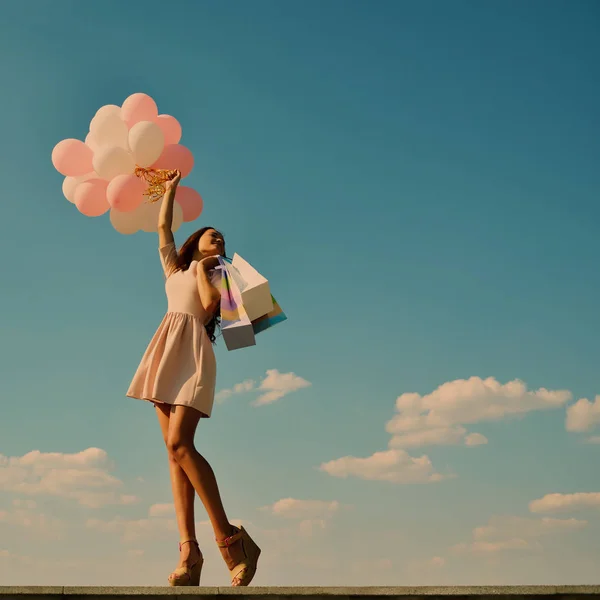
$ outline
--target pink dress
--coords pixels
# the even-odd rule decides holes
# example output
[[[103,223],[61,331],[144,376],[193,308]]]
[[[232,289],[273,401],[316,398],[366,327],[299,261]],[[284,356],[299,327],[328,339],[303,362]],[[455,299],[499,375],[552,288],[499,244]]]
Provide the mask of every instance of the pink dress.
[[[177,255],[174,242],[158,249],[166,279],[165,289],[168,301],[167,312],[147,348],[127,392],[127,396],[156,403],[189,406],[201,412],[203,417],[210,417],[214,400],[216,380],[216,361],[212,344],[204,326],[210,319],[200,301],[197,280],[198,261],[192,261],[188,270],[172,272]],[[213,270],[211,280],[218,288],[221,272]]]

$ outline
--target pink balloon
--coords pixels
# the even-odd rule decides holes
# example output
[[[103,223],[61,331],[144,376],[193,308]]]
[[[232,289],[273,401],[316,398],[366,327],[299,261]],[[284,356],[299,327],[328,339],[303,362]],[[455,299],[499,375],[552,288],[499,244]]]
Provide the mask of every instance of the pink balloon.
[[[175,198],[176,202],[180,205],[183,211],[183,222],[190,222],[196,220],[202,212],[203,208],[203,200],[198,192],[192,188],[185,186],[178,186]]]
[[[146,188],[146,183],[134,174],[121,174],[113,178],[108,184],[106,195],[110,207],[121,212],[129,212],[134,210],[139,207],[144,198],[143,193]]]
[[[54,148],[52,152],[52,162],[54,166],[62,175],[74,177],[84,175],[94,170],[92,165],[93,151],[83,142],[76,139],[65,139],[58,143]]]
[[[158,115],[158,109],[154,100],[146,94],[140,93],[135,93],[128,97],[124,102],[121,109],[121,117],[130,129],[135,124],[141,121],[155,121]]]
[[[151,166],[156,169],[163,169],[172,170],[177,169],[181,171],[181,176],[183,178],[189,175],[194,165],[194,159],[191,151],[185,146],[178,144],[170,144],[165,146],[165,147],[159,159]]]
[[[172,144],[176,144],[180,141],[182,134],[182,129],[180,123],[174,117],[164,114],[158,116],[154,122],[162,129],[165,139],[165,145]]]
[[[107,200],[106,194],[108,182],[102,179],[97,178],[85,181],[78,185],[75,191],[74,198],[74,202],[80,212],[85,215],[91,217],[100,216],[109,210],[110,206]]]

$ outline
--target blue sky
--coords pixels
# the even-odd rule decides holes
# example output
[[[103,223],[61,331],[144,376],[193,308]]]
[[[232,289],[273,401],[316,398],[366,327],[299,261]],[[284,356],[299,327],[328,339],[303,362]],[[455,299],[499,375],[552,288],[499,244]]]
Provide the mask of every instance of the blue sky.
[[[197,227],[210,223],[224,231],[230,253],[237,251],[265,274],[290,320],[261,336],[255,349],[231,352],[218,344],[219,391],[249,380],[264,391],[279,386],[287,395],[269,405],[253,406],[262,390],[230,395],[199,428],[196,445],[214,465],[230,517],[248,523],[265,550],[257,585],[597,583],[600,523],[598,331],[598,242],[600,42],[597,35],[600,12],[596,2],[356,2],[178,2],[169,10],[160,2],[51,3],[26,0],[4,4],[0,35],[2,196],[0,336],[0,484],[0,582],[8,584],[162,584],[178,560],[165,453],[152,409],[124,395],[141,355],[166,308],[155,234],[119,235],[105,217],[85,218],[64,197],[49,154],[61,138],[84,138],[95,110],[141,91],[153,96],[161,112],[175,115],[197,163],[188,181],[205,199],[204,215],[176,232],[179,244]],[[203,584],[226,585],[227,578],[205,523],[198,530],[207,560]],[[391,419],[430,414],[426,424],[412,425],[413,441],[393,439]],[[396,398],[419,394],[399,410]],[[311,385],[298,390],[291,372]],[[207,519],[198,503],[198,521]]]

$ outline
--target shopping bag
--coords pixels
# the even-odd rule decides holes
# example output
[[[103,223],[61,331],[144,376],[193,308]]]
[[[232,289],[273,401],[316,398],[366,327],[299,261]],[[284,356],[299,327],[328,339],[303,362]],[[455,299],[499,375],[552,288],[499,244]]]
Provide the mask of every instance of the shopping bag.
[[[273,296],[271,296],[273,305],[273,309],[268,313],[260,317],[252,322],[254,334],[257,334],[281,322],[286,320],[287,317]]]
[[[240,289],[233,276],[229,265],[223,257],[219,257],[219,268],[221,272],[221,282],[220,286],[221,302],[220,306],[221,322],[220,327],[227,349],[233,350],[256,345],[253,326],[243,305]]]
[[[274,307],[273,301],[268,280],[246,261],[239,254],[235,253],[231,262],[231,266],[236,270],[231,270],[231,275],[239,286],[243,304],[249,319],[253,321],[273,311]]]

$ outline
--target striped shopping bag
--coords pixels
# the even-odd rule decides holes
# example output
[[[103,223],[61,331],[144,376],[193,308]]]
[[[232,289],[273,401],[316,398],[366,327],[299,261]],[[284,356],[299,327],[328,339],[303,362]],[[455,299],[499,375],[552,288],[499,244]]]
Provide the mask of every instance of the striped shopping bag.
[[[220,307],[221,321],[220,327],[227,349],[233,350],[256,345],[254,328],[243,306],[240,289],[232,266],[228,260],[219,256],[219,268],[222,274],[220,287],[221,301]]]

